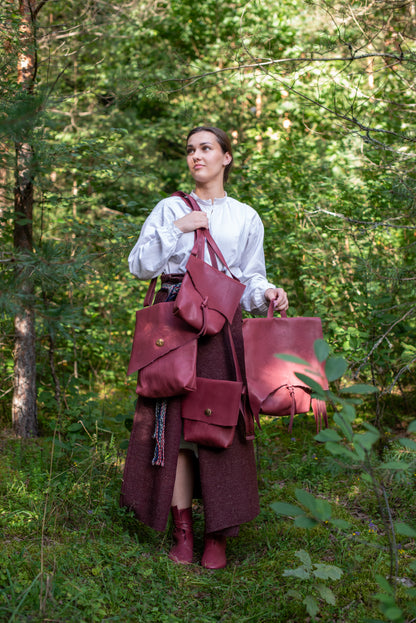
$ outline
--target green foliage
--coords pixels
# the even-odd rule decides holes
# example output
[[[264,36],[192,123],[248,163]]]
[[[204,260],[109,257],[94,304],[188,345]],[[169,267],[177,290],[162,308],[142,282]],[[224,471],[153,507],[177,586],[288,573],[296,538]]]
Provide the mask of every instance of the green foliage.
[[[332,590],[322,582],[317,582],[317,580],[338,580],[343,576],[343,571],[337,566],[319,563],[313,563],[308,553],[304,550],[300,550],[294,553],[302,564],[294,569],[285,569],[282,576],[296,578],[296,579],[308,584],[308,590],[313,591],[307,593],[302,602],[305,606],[308,613],[314,619],[320,610],[319,601],[323,601],[330,605],[335,605],[336,599]],[[288,596],[301,600],[303,595],[298,591],[292,589],[287,592]]]
[[[403,609],[397,606],[396,586],[398,579],[398,556],[397,535],[412,538],[416,537],[416,530],[406,522],[393,520],[394,513],[388,498],[388,491],[385,482],[387,473],[393,474],[414,472],[416,465],[416,444],[413,440],[403,437],[397,439],[398,443],[407,450],[408,457],[399,460],[377,459],[374,450],[380,439],[380,431],[369,422],[363,422],[361,430],[357,427],[355,404],[344,397],[345,393],[363,395],[370,394],[377,390],[372,386],[360,384],[339,389],[338,395],[329,390],[320,392],[335,408],[334,421],[335,427],[322,430],[315,436],[316,441],[323,443],[337,464],[348,470],[355,470],[371,487],[389,544],[390,560],[390,582],[378,575],[377,580],[383,592],[374,595],[380,603],[380,609],[387,620],[404,622]],[[304,490],[295,489],[295,495],[302,507],[282,502],[275,502],[270,506],[279,515],[292,517],[297,528],[314,528],[323,523],[343,531],[349,529],[349,524],[343,520],[332,519],[332,507],[327,501]],[[347,369],[345,359],[337,357],[323,358],[330,350],[323,347],[322,342],[318,342],[314,350],[322,356],[329,381],[337,381]],[[304,566],[283,573],[299,578],[311,580],[311,559],[305,551],[299,556]],[[311,616],[315,617],[319,610],[318,602],[314,596],[308,595],[303,602]],[[315,391],[316,382],[302,374],[303,379]],[[415,430],[415,422],[411,422],[408,427],[407,434]],[[408,591],[407,599],[413,598],[413,591]],[[361,398],[354,403],[361,404]]]
[[[393,588],[385,578],[377,574],[376,578],[381,591],[374,596],[380,603],[380,610],[388,621],[395,621],[399,623],[403,623],[405,620],[403,614],[403,610],[397,606],[395,593]]]

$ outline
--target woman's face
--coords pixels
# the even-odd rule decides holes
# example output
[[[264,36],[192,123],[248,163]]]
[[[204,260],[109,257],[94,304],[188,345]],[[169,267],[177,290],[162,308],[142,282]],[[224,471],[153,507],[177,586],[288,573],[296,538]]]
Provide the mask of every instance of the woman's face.
[[[217,182],[223,183],[224,169],[231,161],[232,157],[228,152],[224,153],[216,137],[212,132],[206,131],[202,131],[194,134],[189,138],[187,145],[187,162],[191,175],[197,183],[202,184]]]

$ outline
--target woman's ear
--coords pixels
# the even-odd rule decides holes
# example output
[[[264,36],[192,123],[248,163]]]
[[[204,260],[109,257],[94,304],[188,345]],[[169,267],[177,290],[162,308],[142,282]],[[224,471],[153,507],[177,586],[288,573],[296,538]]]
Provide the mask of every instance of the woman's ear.
[[[224,166],[227,166],[232,161],[232,157],[230,153],[228,152],[227,151],[224,155]]]

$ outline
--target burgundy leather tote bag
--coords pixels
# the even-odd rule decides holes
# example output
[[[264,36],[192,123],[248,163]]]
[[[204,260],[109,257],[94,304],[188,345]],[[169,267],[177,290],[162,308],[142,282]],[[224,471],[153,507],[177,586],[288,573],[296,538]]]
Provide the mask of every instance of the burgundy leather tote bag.
[[[248,318],[243,320],[243,332],[245,356],[245,363],[249,400],[254,415],[257,419],[259,413],[275,416],[290,416],[289,430],[291,430],[295,414],[307,413],[312,408],[315,416],[317,431],[321,428],[323,418],[326,427],[328,425],[325,402],[311,397],[312,389],[297,377],[296,373],[305,374],[320,384],[323,389],[329,389],[323,363],[318,361],[314,351],[314,341],[323,338],[321,318],[317,317],[302,317],[288,318],[286,312],[282,312],[281,317],[273,317],[273,302],[270,303],[267,318]],[[283,354],[295,356],[307,362],[309,366],[280,359],[275,354]]]

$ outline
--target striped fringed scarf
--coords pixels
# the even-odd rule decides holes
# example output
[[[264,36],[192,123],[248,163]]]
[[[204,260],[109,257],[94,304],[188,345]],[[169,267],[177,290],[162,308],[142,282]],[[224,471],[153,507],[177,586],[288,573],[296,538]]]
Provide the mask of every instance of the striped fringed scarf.
[[[165,442],[165,431],[166,417],[168,405],[168,399],[159,399],[156,401],[155,412],[155,428],[153,437],[155,440],[155,446],[154,455],[152,461],[152,465],[164,467],[164,457]],[[161,286],[161,290],[167,290],[168,294],[166,302],[174,300],[177,295],[181,285],[181,283],[172,284],[166,283]]]

